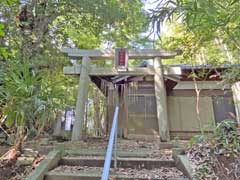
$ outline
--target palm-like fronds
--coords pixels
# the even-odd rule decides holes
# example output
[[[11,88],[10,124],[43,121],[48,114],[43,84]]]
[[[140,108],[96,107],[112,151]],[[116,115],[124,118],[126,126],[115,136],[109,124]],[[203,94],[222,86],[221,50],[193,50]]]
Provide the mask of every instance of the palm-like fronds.
[[[52,120],[54,119],[54,111],[61,103],[61,99],[64,99],[64,94],[58,88],[58,86],[51,85],[52,83],[48,78],[47,74],[33,72],[28,65],[16,64],[12,64],[4,70],[1,76],[0,97],[0,101],[1,111],[2,115],[7,115],[7,119],[6,124],[9,128],[14,128],[18,126],[24,126],[29,129],[32,128],[41,129]]]

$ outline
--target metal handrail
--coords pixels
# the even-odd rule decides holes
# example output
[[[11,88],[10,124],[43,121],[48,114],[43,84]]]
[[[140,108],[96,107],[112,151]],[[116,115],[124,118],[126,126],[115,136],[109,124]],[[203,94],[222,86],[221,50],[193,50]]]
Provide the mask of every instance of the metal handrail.
[[[111,133],[110,134],[109,141],[106,154],[105,159],[104,166],[102,174],[101,180],[108,180],[109,173],[111,164],[112,151],[113,149],[114,139],[115,137],[115,167],[116,165],[116,144],[117,134],[117,130],[118,114],[119,108],[117,105],[115,108],[114,117],[112,123]]]

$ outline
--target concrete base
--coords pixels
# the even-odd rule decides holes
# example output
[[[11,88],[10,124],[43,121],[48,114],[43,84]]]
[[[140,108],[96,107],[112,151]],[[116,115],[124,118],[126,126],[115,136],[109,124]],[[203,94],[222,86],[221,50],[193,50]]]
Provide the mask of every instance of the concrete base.
[[[40,164],[26,179],[27,180],[43,180],[44,178],[45,173],[54,168],[58,166],[58,163],[61,158],[61,152],[59,151],[51,151],[47,156]]]
[[[191,180],[196,180],[193,175],[193,171],[191,167],[191,164],[186,154],[185,155],[185,150],[180,148],[175,148],[177,149],[173,149],[173,157],[175,161],[175,164],[178,169],[183,172],[183,174]]]

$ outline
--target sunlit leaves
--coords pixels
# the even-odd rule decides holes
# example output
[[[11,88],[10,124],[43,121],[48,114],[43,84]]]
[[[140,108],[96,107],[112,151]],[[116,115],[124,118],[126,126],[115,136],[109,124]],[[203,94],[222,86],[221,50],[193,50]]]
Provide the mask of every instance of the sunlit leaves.
[[[229,1],[207,0],[190,0],[174,1],[170,0],[168,1],[164,1],[164,3],[161,3],[162,6],[155,10],[155,15],[163,11],[163,8],[174,8],[174,11],[169,9],[167,13],[163,14],[159,14],[156,18],[162,21],[167,20],[175,16],[182,17],[182,22],[187,26],[188,30],[193,32],[204,36],[204,38],[213,38],[217,36],[221,36],[229,45],[232,45],[239,49],[237,41],[240,39],[238,38],[240,22],[239,11],[240,1]],[[230,38],[232,42],[228,41]]]
[[[137,41],[139,38],[139,33],[143,32],[147,28],[146,19],[147,18],[142,9],[143,5],[141,1],[137,0],[131,1],[122,1],[114,0],[100,1],[93,0],[89,1],[82,1],[77,8],[71,11],[67,12],[63,15],[58,17],[54,22],[52,28],[57,41],[61,44],[66,44],[75,45],[79,48],[96,48],[108,41],[114,44],[114,46],[127,46],[129,42],[133,41]]]
[[[161,7],[157,7],[154,12],[158,21],[164,22],[171,20],[170,24],[174,24],[171,28],[175,30],[180,23],[183,28],[179,31],[175,32],[172,36],[167,36],[162,33],[162,47],[172,48],[181,47],[184,49],[181,62],[193,64],[210,64],[214,65],[239,63],[240,45],[240,33],[239,29],[240,25],[240,18],[239,13],[240,1],[230,1],[208,0],[188,0],[174,1],[171,0],[167,1],[158,1],[161,3]],[[165,7],[168,12],[161,14]],[[178,35],[181,30],[182,34]]]
[[[4,30],[4,25],[0,23],[0,37],[4,36],[5,35]]]
[[[16,0],[1,0],[0,5],[2,4],[3,5],[14,5],[12,4],[19,2]]]

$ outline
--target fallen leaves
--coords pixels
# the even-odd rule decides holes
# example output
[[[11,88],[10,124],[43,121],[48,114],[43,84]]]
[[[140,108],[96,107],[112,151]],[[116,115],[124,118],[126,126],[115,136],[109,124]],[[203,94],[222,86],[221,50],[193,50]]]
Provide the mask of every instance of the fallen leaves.
[[[34,169],[39,165],[41,161],[45,159],[45,156],[40,156],[36,158],[32,163],[32,168]]]
[[[14,148],[12,148],[4,154],[1,158],[2,160],[6,161],[10,162],[8,163],[14,162],[18,159],[17,158],[20,154],[19,150],[18,152],[17,149],[13,147]]]
[[[169,168],[161,167],[163,168],[152,169],[150,170],[146,169],[142,169],[122,168],[115,168],[117,169],[111,168],[110,171],[110,175],[125,176],[127,176],[135,179],[140,178],[154,179],[158,179],[175,178],[184,177],[183,173],[176,168],[173,167]],[[69,166],[63,165],[54,169],[53,172],[57,172],[74,173],[79,173],[83,172],[91,174],[94,174],[101,173],[102,169],[102,167],[98,167],[80,166]],[[114,179],[114,178],[110,176],[111,178]]]
[[[21,180],[25,177],[35,168],[39,165],[40,161],[42,161],[45,157],[39,154],[38,151],[35,151],[31,149],[23,149],[22,154],[14,148],[11,148],[8,152],[3,155],[1,160],[0,161],[0,179],[3,180]]]
[[[0,179],[3,180],[21,180],[25,178],[28,173],[32,170],[31,166],[19,166],[15,164],[10,164],[6,161],[2,161],[4,160],[0,161]]]
[[[192,168],[193,168],[196,179],[201,180],[210,179],[208,180],[214,179],[213,180],[217,179],[236,180],[240,179],[240,138],[239,129],[236,128],[236,124],[234,121],[230,121],[226,120],[219,124],[218,125],[213,135],[209,137],[205,136],[201,142],[197,142],[189,149],[187,154],[190,159],[192,163]]]

